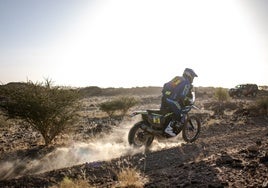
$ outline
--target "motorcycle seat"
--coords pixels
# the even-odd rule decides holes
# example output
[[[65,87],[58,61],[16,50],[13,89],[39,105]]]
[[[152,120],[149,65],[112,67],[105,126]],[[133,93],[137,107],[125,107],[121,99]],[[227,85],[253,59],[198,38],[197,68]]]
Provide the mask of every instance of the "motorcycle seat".
[[[146,111],[150,114],[154,114],[152,113],[156,114],[163,115],[165,114],[163,111],[159,110],[148,110]]]

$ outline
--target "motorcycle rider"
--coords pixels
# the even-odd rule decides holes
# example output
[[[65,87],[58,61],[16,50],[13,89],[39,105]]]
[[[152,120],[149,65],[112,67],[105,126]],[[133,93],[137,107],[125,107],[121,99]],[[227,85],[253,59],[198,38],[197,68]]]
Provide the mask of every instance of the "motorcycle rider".
[[[165,129],[165,133],[169,134],[171,136],[176,136],[176,135],[173,131],[173,125],[177,123],[175,122],[184,123],[182,122],[181,121],[181,109],[188,104],[185,104],[190,101],[186,99],[192,98],[191,94],[192,84],[194,77],[198,77],[196,73],[192,69],[188,68],[186,68],[183,73],[182,77],[178,76],[175,77],[170,81],[164,84],[162,91],[162,98],[160,110],[162,111],[169,112],[173,112],[174,116]]]

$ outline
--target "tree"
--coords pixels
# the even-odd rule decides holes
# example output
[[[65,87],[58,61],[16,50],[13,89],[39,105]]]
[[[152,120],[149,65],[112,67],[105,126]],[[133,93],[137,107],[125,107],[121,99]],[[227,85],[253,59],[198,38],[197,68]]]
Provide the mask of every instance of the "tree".
[[[44,84],[42,83],[33,83],[29,80],[27,83],[15,84],[16,85],[10,84],[1,87],[0,91],[0,95],[2,99],[0,102],[0,109],[2,109],[5,115],[11,118],[15,118],[20,119],[25,121],[36,130],[41,134],[45,141],[45,145],[49,145],[54,138],[59,134],[65,130],[67,126],[71,124],[75,119],[77,107],[76,105],[79,98],[78,93],[74,90],[66,89],[62,89],[59,87],[51,87],[51,81],[47,80]]]

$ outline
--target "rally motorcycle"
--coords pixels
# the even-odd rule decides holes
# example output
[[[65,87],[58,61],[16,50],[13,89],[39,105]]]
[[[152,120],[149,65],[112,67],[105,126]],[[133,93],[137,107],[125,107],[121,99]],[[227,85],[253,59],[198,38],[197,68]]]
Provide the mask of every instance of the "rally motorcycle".
[[[143,147],[141,146],[149,147],[152,143],[155,137],[162,139],[167,139],[173,137],[164,132],[164,130],[171,120],[173,116],[173,112],[165,113],[160,110],[147,110],[143,111],[136,111],[131,114],[131,118],[137,115],[141,115],[142,120],[133,125],[129,132],[128,136],[128,140],[129,144],[135,147]],[[187,114],[191,111],[192,108],[200,109],[194,105],[195,96],[193,92],[193,98],[190,103],[190,104],[182,108],[181,118],[181,122],[174,122],[173,127],[173,132],[177,135],[182,132],[182,137],[185,142],[189,143],[193,142],[198,138],[201,128],[201,121],[196,115],[192,114],[191,115]]]

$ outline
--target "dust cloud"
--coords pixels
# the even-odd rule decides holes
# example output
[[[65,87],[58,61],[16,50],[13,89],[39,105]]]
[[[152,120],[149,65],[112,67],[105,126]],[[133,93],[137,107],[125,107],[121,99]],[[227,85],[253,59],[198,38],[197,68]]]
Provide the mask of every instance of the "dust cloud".
[[[50,153],[47,154],[41,158],[32,160],[33,159],[18,159],[15,161],[6,161],[0,163],[0,179],[4,179],[16,177],[23,175],[30,174],[35,174],[62,168],[69,167],[80,164],[93,162],[94,161],[107,161],[121,156],[128,155],[135,155],[133,154],[144,152],[144,148],[137,149],[130,146],[127,139],[129,130],[134,123],[139,120],[135,119],[131,121],[124,121],[117,127],[113,129],[112,133],[104,135],[100,138],[96,138],[87,142],[75,142],[71,143],[69,147],[61,147],[56,149]],[[177,137],[171,139],[158,141],[156,138],[152,144],[151,150],[154,151],[160,150],[166,148],[177,146],[181,144],[181,139]]]

